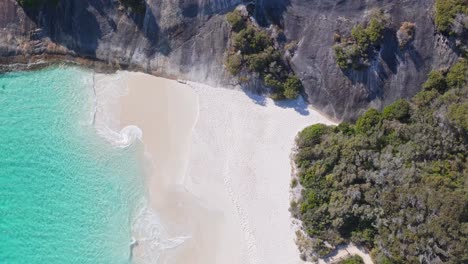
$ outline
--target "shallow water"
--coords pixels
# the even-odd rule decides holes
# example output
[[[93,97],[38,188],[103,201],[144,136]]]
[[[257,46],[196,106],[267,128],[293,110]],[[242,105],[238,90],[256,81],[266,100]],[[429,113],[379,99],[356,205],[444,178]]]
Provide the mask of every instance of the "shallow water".
[[[38,71],[11,73],[0,75],[0,263],[84,263],[130,263],[131,227],[136,210],[143,196],[142,173],[140,158],[142,144],[138,142],[126,148],[116,147],[97,135],[93,124],[94,95],[92,87],[93,72],[71,67],[54,67]]]

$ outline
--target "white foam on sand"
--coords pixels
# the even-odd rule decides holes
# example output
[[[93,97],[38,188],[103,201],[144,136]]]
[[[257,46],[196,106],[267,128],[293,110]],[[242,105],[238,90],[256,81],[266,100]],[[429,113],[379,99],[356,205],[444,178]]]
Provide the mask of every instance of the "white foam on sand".
[[[113,75],[93,74],[93,84],[92,84],[94,95],[94,109],[92,121],[97,132],[100,136],[104,138],[110,143],[115,146],[123,148],[130,146],[134,141],[142,139],[143,133],[140,128],[134,125],[130,125],[120,128],[120,118],[118,109],[120,105],[120,98],[124,96],[128,93],[128,86],[122,84],[126,84],[126,74],[118,73]]]
[[[139,211],[135,217],[132,227],[133,239],[131,247],[133,257],[132,259],[134,263],[160,263],[159,261],[165,250],[173,249],[179,246],[190,237],[184,236],[170,237],[167,230],[161,223],[160,216],[144,201]]]
[[[117,127],[109,126],[114,132],[133,124],[143,131],[142,141],[145,145],[147,164],[148,205],[141,213],[136,222],[134,258],[145,259],[145,263],[204,264],[289,264],[302,263],[295,242],[294,228],[289,212],[291,168],[290,155],[297,132],[309,125],[316,123],[333,124],[330,120],[308,107],[302,98],[291,101],[276,103],[267,98],[239,91],[211,87],[194,83],[183,83],[138,73],[119,72],[114,81],[118,91],[111,91],[110,96],[120,96],[118,117],[120,122]]]

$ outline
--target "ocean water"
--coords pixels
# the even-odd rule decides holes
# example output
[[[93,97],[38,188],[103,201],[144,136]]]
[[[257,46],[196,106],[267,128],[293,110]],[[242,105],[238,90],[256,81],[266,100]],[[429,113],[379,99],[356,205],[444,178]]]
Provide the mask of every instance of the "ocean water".
[[[93,72],[73,67],[53,67],[37,71],[0,74],[0,263],[17,264],[53,263],[108,264],[131,263],[132,224],[139,204],[143,196],[142,172],[140,155],[142,146],[139,141],[126,148],[116,147],[98,135],[93,125],[94,94],[93,89]]]

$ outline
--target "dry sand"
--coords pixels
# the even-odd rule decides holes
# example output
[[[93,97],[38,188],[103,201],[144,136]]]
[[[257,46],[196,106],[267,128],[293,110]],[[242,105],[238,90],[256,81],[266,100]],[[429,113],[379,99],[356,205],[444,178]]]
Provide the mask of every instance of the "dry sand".
[[[301,263],[294,239],[294,233],[289,211],[289,189],[291,170],[290,155],[297,132],[306,126],[316,123],[333,124],[316,111],[309,109],[303,99],[275,104],[272,100],[240,91],[211,87],[193,83],[184,84],[139,73],[119,72],[118,85],[127,88],[127,92],[120,100],[120,129],[130,125],[137,125],[143,132],[142,140],[146,148],[149,202],[164,227],[164,235],[174,243],[165,250],[157,263],[196,264],[292,264]],[[152,249],[143,238],[135,248],[135,258],[143,258]]]

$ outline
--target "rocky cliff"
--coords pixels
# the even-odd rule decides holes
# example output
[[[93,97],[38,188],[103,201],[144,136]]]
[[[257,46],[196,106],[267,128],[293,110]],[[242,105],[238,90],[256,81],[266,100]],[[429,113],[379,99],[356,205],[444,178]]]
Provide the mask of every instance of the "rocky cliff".
[[[378,108],[400,97],[409,97],[415,94],[431,69],[448,66],[453,63],[457,56],[452,50],[450,42],[436,32],[432,18],[432,8],[434,0],[395,1],[389,0],[267,0],[248,1],[236,0],[147,0],[145,12],[132,12],[121,6],[119,0],[60,0],[58,4],[50,4],[34,9],[22,9],[15,0],[0,0],[0,61],[4,63],[25,62],[37,56],[54,56],[83,57],[115,65],[143,70],[155,74],[204,82],[214,85],[228,85],[232,80],[223,68],[224,53],[229,42],[229,26],[223,16],[240,4],[250,4],[254,9],[253,13],[260,25],[267,27],[274,23],[283,28],[287,43],[297,41],[297,50],[290,61],[291,66],[303,82],[309,101],[320,110],[336,119],[351,119],[370,106]],[[385,32],[385,40],[378,54],[371,62],[371,66],[364,70],[342,70],[336,65],[332,48],[334,34],[350,30],[355,24],[364,20],[369,11],[380,7],[391,16],[391,28]],[[396,31],[404,20],[417,24],[415,38],[408,48],[400,49],[396,37]]]

